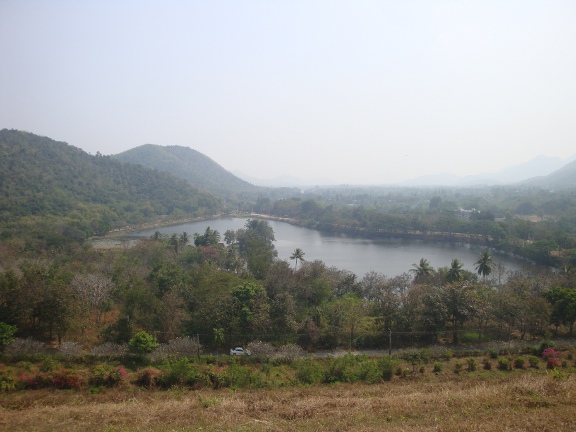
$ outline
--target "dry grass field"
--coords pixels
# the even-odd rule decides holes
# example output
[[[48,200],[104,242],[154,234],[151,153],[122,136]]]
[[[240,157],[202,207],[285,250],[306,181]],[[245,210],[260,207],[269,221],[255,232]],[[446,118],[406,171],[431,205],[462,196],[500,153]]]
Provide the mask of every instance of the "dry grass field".
[[[466,373],[420,374],[379,384],[346,384],[243,390],[200,390],[174,389],[167,391],[144,390],[132,387],[108,389],[92,395],[87,391],[61,390],[35,390],[0,394],[0,430],[9,431],[255,431],[537,431],[576,431],[576,377],[566,372],[560,376],[541,370],[533,373]]]

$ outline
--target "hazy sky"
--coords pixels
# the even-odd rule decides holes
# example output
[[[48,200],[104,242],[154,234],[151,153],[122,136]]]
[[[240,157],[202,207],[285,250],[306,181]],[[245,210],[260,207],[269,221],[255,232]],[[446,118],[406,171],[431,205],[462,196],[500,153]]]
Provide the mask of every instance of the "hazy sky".
[[[0,0],[0,128],[20,129],[69,143],[92,153],[115,154],[146,143],[188,146],[209,156],[228,170],[240,170],[254,177],[266,178],[287,174],[309,179],[323,177],[346,183],[388,183],[430,173],[449,172],[460,175],[494,171],[544,154],[566,158],[576,154],[576,0],[339,1],[287,0],[174,1]]]

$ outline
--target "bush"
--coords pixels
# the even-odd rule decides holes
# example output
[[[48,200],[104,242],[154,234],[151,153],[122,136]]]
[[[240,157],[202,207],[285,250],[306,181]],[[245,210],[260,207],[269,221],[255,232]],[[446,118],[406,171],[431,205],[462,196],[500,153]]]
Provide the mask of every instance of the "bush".
[[[278,353],[279,358],[280,356],[292,361],[304,356],[304,350],[299,346],[295,344],[288,344],[279,348]]]
[[[59,372],[55,372],[51,377],[53,386],[58,389],[74,389],[80,387],[80,380],[79,376],[75,373],[69,370],[64,370]]]
[[[41,354],[45,352],[45,345],[41,342],[35,340],[31,338],[24,339],[16,338],[5,347],[4,354],[12,356],[25,355],[34,355]]]
[[[275,348],[270,344],[259,340],[255,340],[247,344],[247,349],[251,354],[251,355],[264,357],[265,358],[269,358],[273,356],[275,352]]]
[[[529,364],[531,368],[533,368],[538,369],[540,360],[537,356],[533,355],[532,354],[529,358]]]
[[[3,371],[0,371],[0,392],[5,392],[13,390],[16,388],[15,383],[14,377],[10,374]]]
[[[17,330],[18,329],[14,326],[10,325],[3,322],[0,322],[0,351],[1,351],[3,347],[11,343],[14,339],[13,337]]]
[[[79,344],[75,342],[69,341],[68,341],[61,343],[58,347],[58,351],[64,355],[68,357],[72,357],[77,356],[81,354],[83,350],[83,347]]]
[[[149,388],[153,388],[156,384],[157,378],[160,374],[159,370],[153,369],[145,369],[140,372],[136,381],[137,385]]]
[[[203,350],[202,345],[195,339],[186,336],[186,337],[177,338],[169,341],[167,344],[160,344],[155,350],[152,356],[155,359],[170,359],[185,358],[195,356]]]
[[[241,366],[237,364],[232,364],[227,370],[224,375],[224,383],[225,385],[234,389],[237,388],[247,388],[255,386],[257,383],[257,377],[253,373],[251,369],[247,366]]]
[[[476,371],[477,367],[477,363],[475,359],[473,358],[469,358],[467,361],[467,370],[470,372]]]
[[[500,358],[499,360],[498,358],[498,368],[501,370],[507,371],[511,369],[509,360],[508,360],[504,358]]]
[[[436,361],[433,366],[433,371],[434,373],[438,373],[442,371],[442,366],[440,362]]]
[[[489,359],[485,359],[483,363],[483,369],[486,370],[492,370],[492,363]]]
[[[520,369],[524,369],[525,367],[525,358],[522,356],[520,356],[516,358],[513,363],[514,368]]]
[[[542,351],[542,356],[544,360],[548,360],[554,358],[558,358],[558,355],[556,351],[552,348],[547,348]]]
[[[459,360],[455,363],[454,370],[455,373],[459,373],[461,372],[463,367],[463,363]]]
[[[379,359],[378,363],[381,373],[382,378],[386,381],[391,381],[393,377],[394,371],[398,364],[398,360],[393,358],[389,354]]]
[[[310,359],[305,359],[297,362],[296,367],[296,376],[298,380],[305,384],[315,384],[319,383],[323,380],[324,376],[324,371],[322,365],[317,361]]]
[[[552,357],[548,359],[546,367],[548,368],[546,369],[555,369],[561,366],[561,362],[559,358]]]
[[[99,365],[94,368],[91,376],[89,381],[91,386],[104,387],[113,387],[119,384],[125,380],[127,376],[127,373],[124,367],[120,366],[112,368],[108,366],[104,365]]]
[[[146,332],[139,332],[131,338],[128,344],[128,348],[130,352],[135,354],[142,355],[147,354],[153,351],[158,345],[156,338]]]
[[[120,344],[112,342],[107,342],[100,345],[94,347],[90,352],[92,355],[99,356],[105,356],[110,359],[114,356],[125,356],[128,352],[128,344]]]
[[[191,363],[187,359],[183,358],[172,362],[167,362],[162,366],[160,375],[156,379],[157,384],[165,388],[169,388],[176,385],[183,386],[189,386],[193,387],[204,381],[204,376],[197,366]]]

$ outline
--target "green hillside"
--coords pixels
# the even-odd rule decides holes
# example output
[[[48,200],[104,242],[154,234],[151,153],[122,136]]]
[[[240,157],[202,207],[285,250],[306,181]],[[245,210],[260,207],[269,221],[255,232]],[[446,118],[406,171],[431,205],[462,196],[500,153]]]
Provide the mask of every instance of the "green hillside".
[[[176,146],[163,146],[146,144],[111,157],[122,161],[132,163],[170,173],[187,181],[191,184],[228,200],[247,199],[255,198],[262,189],[236,177],[205,155],[188,147]]]
[[[159,217],[172,219],[217,213],[221,206],[220,199],[200,191],[182,180],[168,174],[143,167],[129,164],[101,155],[92,156],[80,149],[62,142],[20,131],[4,129],[0,131],[0,223],[1,235],[5,238],[31,231],[45,231],[49,225],[50,231],[66,237],[82,238],[94,234],[101,234],[115,228],[155,220]]]

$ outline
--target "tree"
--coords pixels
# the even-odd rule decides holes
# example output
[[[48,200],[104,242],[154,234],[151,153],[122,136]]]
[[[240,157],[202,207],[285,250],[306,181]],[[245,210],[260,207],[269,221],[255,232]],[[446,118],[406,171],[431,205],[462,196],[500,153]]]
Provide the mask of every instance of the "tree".
[[[247,282],[242,285],[235,287],[232,292],[233,307],[235,316],[234,319],[238,333],[245,335],[248,334],[262,334],[267,333],[270,327],[270,312],[269,299],[266,292],[262,286]]]
[[[142,331],[134,335],[130,340],[128,344],[129,349],[131,353],[143,355],[151,352],[159,345],[155,337],[146,332]]]
[[[9,344],[9,343],[13,341],[13,337],[17,330],[18,329],[14,326],[9,325],[3,322],[0,322],[0,349],[4,346]]]
[[[114,285],[111,279],[101,274],[77,274],[73,279],[71,283],[77,297],[88,313],[93,313],[95,318],[95,323],[100,326],[101,314],[105,309],[110,298]]]
[[[214,342],[216,346],[216,353],[218,356],[218,349],[225,341],[224,329],[222,328],[213,328],[213,334]]]
[[[419,264],[413,264],[413,268],[409,271],[415,274],[415,283],[423,283],[427,282],[434,272],[434,268],[430,264],[428,260],[424,258],[421,258]]]
[[[447,281],[452,283],[453,282],[461,281],[463,278],[463,264],[456,258],[454,258],[451,263],[451,266],[448,271],[447,276]]]
[[[295,269],[297,268],[297,264],[300,259],[301,262],[304,261],[304,258],[303,258],[305,254],[302,249],[298,248],[296,248],[293,253],[290,257],[290,259],[295,260]]]
[[[491,254],[490,254],[488,250],[484,250],[484,251],[480,253],[479,259],[476,263],[476,270],[479,276],[480,274],[484,279],[491,274],[492,270],[493,258]]]
[[[248,219],[245,225],[245,229],[237,230],[237,237],[239,244],[239,251],[242,257],[246,259],[248,269],[256,279],[265,279],[274,260],[277,254],[273,243],[275,239],[273,230],[266,220]]]
[[[189,244],[190,238],[187,232],[182,232],[184,233],[180,234],[179,241],[182,246],[185,246]]]

